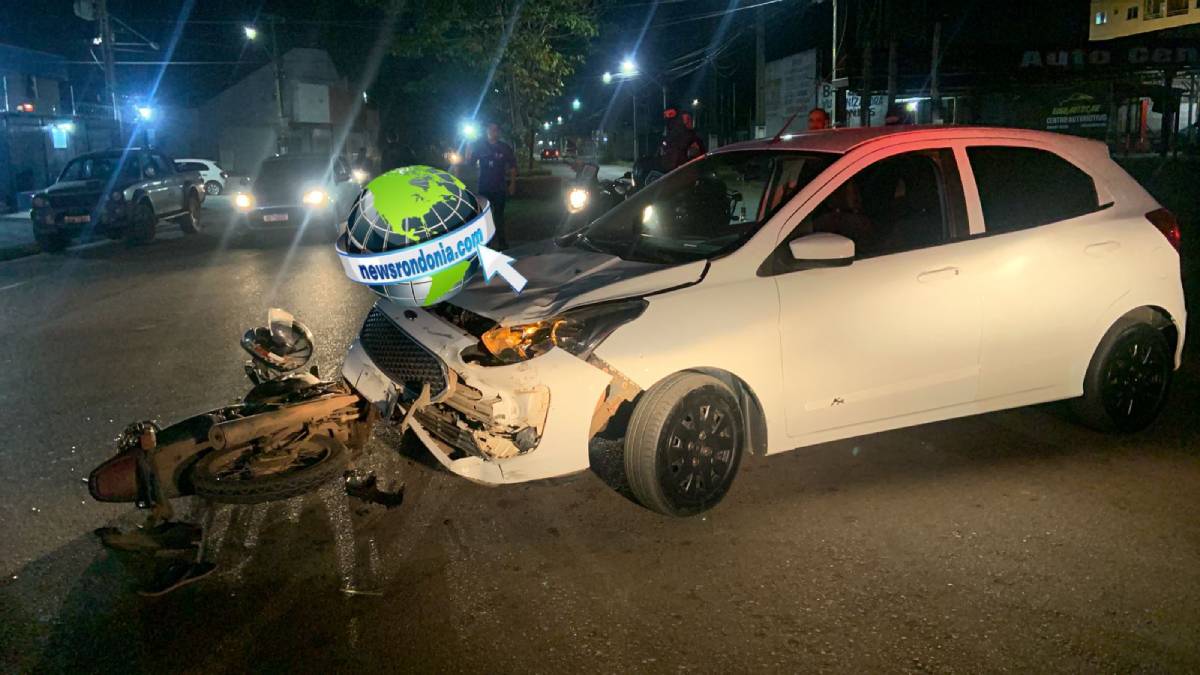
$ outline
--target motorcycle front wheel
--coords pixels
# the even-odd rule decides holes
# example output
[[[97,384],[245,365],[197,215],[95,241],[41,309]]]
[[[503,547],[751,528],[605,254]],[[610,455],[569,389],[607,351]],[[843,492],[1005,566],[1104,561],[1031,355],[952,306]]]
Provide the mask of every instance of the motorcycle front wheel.
[[[336,439],[325,436],[311,436],[299,441],[293,453],[278,452],[263,455],[252,445],[211,452],[200,460],[193,469],[192,482],[197,495],[218,503],[253,504],[286,499],[313,491],[344,473],[349,459],[349,453],[345,445]]]

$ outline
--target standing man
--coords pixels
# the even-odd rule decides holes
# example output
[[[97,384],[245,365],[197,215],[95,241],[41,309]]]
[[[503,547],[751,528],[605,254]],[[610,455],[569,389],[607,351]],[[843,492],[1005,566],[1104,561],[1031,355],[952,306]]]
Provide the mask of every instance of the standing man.
[[[507,247],[504,213],[507,197],[515,192],[516,166],[515,152],[510,144],[500,140],[500,127],[494,122],[486,126],[486,138],[480,141],[470,148],[465,164],[470,165],[478,163],[479,169],[477,192],[491,203],[496,233],[490,244],[491,248],[501,250]]]

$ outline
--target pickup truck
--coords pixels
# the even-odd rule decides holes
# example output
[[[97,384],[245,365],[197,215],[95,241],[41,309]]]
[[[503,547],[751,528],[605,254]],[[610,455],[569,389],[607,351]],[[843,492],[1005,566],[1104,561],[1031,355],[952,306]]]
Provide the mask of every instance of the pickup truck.
[[[160,152],[152,149],[133,148],[88,153],[75,157],[65,167],[55,183],[33,197],[31,217],[34,236],[44,252],[60,252],[75,238],[86,232],[101,233],[115,239],[125,238],[130,243],[146,243],[155,238],[159,220],[174,219],[184,233],[193,234],[200,232],[200,207],[204,197],[202,179],[194,172],[177,173],[174,163]]]

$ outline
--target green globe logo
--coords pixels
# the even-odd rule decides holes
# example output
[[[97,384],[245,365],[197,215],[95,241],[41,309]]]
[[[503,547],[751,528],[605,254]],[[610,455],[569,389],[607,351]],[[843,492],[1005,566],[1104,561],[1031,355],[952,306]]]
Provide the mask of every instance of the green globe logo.
[[[383,253],[420,244],[451,232],[479,216],[479,207],[476,199],[458,178],[442,170],[427,166],[410,166],[389,171],[373,179],[361,193],[351,212],[346,225],[346,249],[351,254]],[[377,294],[406,304],[425,306],[433,304],[460,290],[465,282],[475,260],[473,256],[419,279],[392,284],[368,286]]]

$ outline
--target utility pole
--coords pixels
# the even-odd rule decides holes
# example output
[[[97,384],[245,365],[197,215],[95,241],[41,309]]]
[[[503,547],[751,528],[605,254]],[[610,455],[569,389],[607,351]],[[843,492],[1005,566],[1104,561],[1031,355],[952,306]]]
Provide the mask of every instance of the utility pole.
[[[107,5],[107,0],[96,0],[96,17],[98,25],[105,81],[105,93],[107,98],[112,106],[113,115],[118,125],[118,133],[123,144],[122,117],[120,113],[117,97],[113,50],[113,35]]]
[[[887,77],[887,93],[886,100],[885,115],[891,114],[895,106],[895,100],[897,95],[898,87],[897,38],[893,28],[889,25],[889,31],[894,31],[889,35],[888,54]]]
[[[756,70],[756,83],[755,114],[754,121],[757,135],[757,128],[763,128],[765,134],[765,16],[763,7],[759,6],[756,10],[756,25],[755,29],[756,39],[756,52],[755,56]]]
[[[637,100],[636,88],[630,87],[631,99],[633,103],[632,117],[633,131],[633,162],[638,161],[638,149],[637,114],[638,103]]]
[[[832,24],[831,51],[830,84],[833,96],[832,106],[832,110],[828,111],[830,118],[830,123],[831,127],[837,127],[838,101],[837,73],[838,61],[838,5],[837,0],[832,0]]]
[[[932,42],[932,52],[930,86],[930,104],[931,123],[937,124],[941,122],[939,74],[940,66],[940,44],[942,24],[940,20],[934,23],[934,30]]]
[[[860,95],[859,107],[860,127],[867,127],[871,125],[872,80],[873,76],[873,43],[868,39],[863,45],[863,58],[862,71],[863,83]]]
[[[287,140],[288,130],[284,110],[282,78],[282,73],[276,33],[276,25],[281,20],[277,15],[268,14],[263,17],[268,20],[270,27],[271,51],[271,59],[275,84],[275,95],[277,102],[278,123],[277,147],[280,154],[287,153]]]

